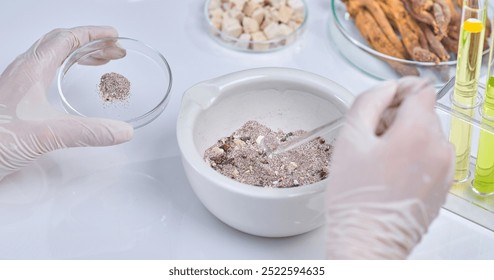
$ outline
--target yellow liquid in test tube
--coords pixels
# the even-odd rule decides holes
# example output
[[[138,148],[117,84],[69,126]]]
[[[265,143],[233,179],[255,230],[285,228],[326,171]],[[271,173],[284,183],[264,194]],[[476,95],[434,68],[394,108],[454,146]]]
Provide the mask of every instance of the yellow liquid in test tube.
[[[482,17],[484,21],[474,18],[468,18],[462,23],[462,27],[460,35],[457,66],[456,71],[456,80],[454,92],[454,101],[453,108],[459,112],[469,116],[473,116],[473,110],[476,100],[478,84],[478,80],[480,73],[484,33],[485,13]],[[456,168],[454,178],[455,181],[462,181],[468,178],[470,160],[471,138],[472,127],[469,123],[457,118],[453,117],[451,127],[449,140],[455,146],[456,156]]]
[[[481,21],[477,19],[467,19],[464,23],[464,30],[465,30],[472,33],[479,33],[482,31],[483,27],[483,25]]]
[[[490,194],[494,193],[494,133],[485,130],[481,130],[480,134],[477,158],[475,174],[473,186],[478,193],[485,194]],[[494,76],[490,76],[486,88],[485,100],[483,108],[483,123],[488,125],[494,128]]]

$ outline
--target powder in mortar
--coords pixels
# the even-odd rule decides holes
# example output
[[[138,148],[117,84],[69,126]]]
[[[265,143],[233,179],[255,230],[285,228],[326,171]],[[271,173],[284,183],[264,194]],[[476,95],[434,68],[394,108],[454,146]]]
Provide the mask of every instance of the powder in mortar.
[[[112,72],[103,74],[100,80],[99,87],[99,94],[102,100],[106,102],[125,101],[129,97],[130,93],[130,81],[126,77],[122,75],[117,73]]]
[[[329,173],[329,164],[332,151],[332,145],[326,143],[324,139],[318,138],[283,153],[267,155],[259,144],[264,140],[264,145],[277,146],[306,132],[302,130],[286,133],[282,131],[273,131],[267,127],[255,121],[249,121],[230,136],[221,139],[214,145],[205,151],[204,159],[212,168],[224,175],[240,182],[257,186],[281,188],[294,187],[314,183],[326,178]]]

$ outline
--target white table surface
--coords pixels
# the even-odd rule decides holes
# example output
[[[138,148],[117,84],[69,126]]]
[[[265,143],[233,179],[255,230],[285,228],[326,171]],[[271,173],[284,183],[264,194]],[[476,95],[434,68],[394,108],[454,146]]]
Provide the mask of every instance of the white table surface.
[[[164,113],[152,123],[136,131],[134,139],[130,142],[119,146],[103,148],[79,148],[54,152],[42,157],[33,164],[0,182],[0,259],[320,259],[324,257],[324,237],[322,228],[296,237],[273,239],[251,236],[232,229],[218,220],[199,202],[188,183],[181,165],[175,130],[177,114],[183,92],[195,83],[238,70],[267,66],[282,66],[303,69],[332,79],[356,94],[378,82],[356,70],[340,57],[328,38],[327,23],[331,20],[329,0],[309,0],[309,19],[305,36],[293,46],[280,51],[267,54],[251,54],[232,51],[219,45],[208,36],[203,20],[203,0],[137,0],[75,1],[47,0],[43,1],[17,0],[0,3],[0,69],[4,69],[16,56],[25,50],[43,34],[54,28],[82,25],[111,25],[116,27],[122,36],[138,39],[158,49],[169,60],[173,73],[172,99]],[[443,209],[421,243],[411,255],[412,259],[494,259],[494,233]],[[50,99],[56,101],[56,90],[53,85],[50,90]]]

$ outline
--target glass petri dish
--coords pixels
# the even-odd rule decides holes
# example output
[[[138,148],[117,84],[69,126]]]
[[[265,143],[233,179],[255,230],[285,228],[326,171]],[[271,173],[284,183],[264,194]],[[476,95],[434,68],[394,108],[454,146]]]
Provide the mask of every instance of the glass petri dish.
[[[172,83],[172,74],[168,63],[162,54],[149,46],[135,39],[120,37],[115,38],[107,38],[93,41],[77,49],[66,59],[59,69],[57,77],[58,90],[65,110],[70,114],[87,117],[115,119],[129,123],[135,128],[141,127],[151,122],[161,114],[168,104]],[[116,73],[125,77],[131,83],[128,98],[107,100],[101,95],[100,83],[103,75],[108,73]]]
[[[211,20],[209,10],[210,4],[213,0],[206,0],[204,7],[204,16],[206,20],[209,33],[213,39],[221,45],[234,50],[255,53],[260,53],[276,51],[293,44],[298,39],[302,36],[305,30],[308,16],[308,7],[305,0],[300,1],[303,5],[303,20],[297,28],[287,35],[278,37],[274,39],[258,41],[255,41],[251,39],[242,39],[242,37],[235,37],[228,34],[217,28]]]
[[[328,21],[329,33],[330,38],[340,55],[354,67],[369,76],[379,80],[384,80],[397,79],[403,76],[390,67],[389,63],[397,64],[416,69],[419,76],[429,78],[433,80],[437,88],[443,87],[456,73],[456,61],[454,57],[452,60],[438,63],[428,62],[421,62],[396,58],[377,51],[370,47],[359,31],[356,27],[353,20],[346,10],[345,4],[340,0],[332,0],[332,19]],[[488,50],[483,51],[483,61],[482,65],[486,65],[488,57]],[[485,73],[486,67],[482,66],[481,73]],[[490,9],[489,14],[493,14]]]

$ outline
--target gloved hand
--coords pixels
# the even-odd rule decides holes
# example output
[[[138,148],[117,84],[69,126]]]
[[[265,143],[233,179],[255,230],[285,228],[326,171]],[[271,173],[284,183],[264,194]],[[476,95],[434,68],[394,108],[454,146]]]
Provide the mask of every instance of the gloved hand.
[[[449,188],[452,184],[454,167],[454,149],[442,133],[438,117],[434,114],[435,95],[433,86],[427,86],[418,78],[406,78],[396,81],[386,82],[364,93],[356,99],[346,116],[346,123],[336,141],[331,166],[327,191],[327,257],[331,259],[403,259],[407,257],[438,213],[445,200]],[[376,131],[379,126],[382,130],[380,137]],[[399,107],[393,106],[398,101]]]
[[[40,39],[28,50],[11,63],[0,76],[0,180],[8,174],[28,164],[42,154],[58,149],[71,147],[90,146],[104,146],[117,144],[130,140],[133,135],[133,128],[128,124],[118,121],[81,117],[69,115],[56,110],[47,102],[46,93],[57,69],[69,54],[80,46],[96,39],[117,36],[116,30],[110,27],[87,26],[68,29],[57,29],[48,33]],[[88,59],[87,63],[100,64],[125,55],[125,50],[114,52],[108,57],[95,57]]]

